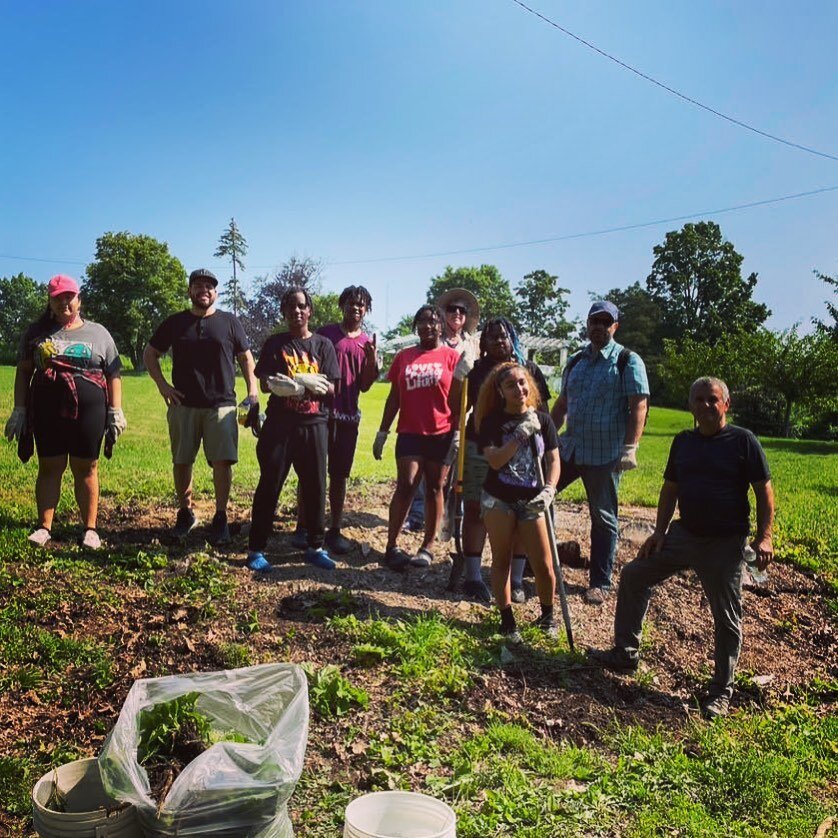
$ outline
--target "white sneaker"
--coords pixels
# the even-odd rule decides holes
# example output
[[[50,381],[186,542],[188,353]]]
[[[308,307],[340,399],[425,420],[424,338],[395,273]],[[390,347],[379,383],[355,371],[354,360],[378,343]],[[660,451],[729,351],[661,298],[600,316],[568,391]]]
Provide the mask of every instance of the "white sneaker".
[[[85,531],[80,543],[83,548],[94,550],[97,550],[101,548],[102,544],[100,537],[95,529],[87,528]]]
[[[51,539],[51,532],[45,527],[39,527],[28,536],[28,540],[32,543],[43,548]]]

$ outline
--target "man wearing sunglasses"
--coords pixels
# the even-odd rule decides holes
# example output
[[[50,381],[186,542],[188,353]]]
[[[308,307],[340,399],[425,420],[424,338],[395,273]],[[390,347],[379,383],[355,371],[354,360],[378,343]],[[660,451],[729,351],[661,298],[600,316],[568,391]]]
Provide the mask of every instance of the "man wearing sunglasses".
[[[597,301],[590,308],[587,320],[588,345],[570,358],[563,372],[560,395],[550,413],[558,430],[566,423],[565,433],[560,437],[561,471],[557,492],[579,477],[584,482],[591,518],[590,582],[585,598],[589,604],[601,605],[610,589],[618,536],[618,488],[622,472],[636,468],[638,446],[644,427],[648,406],[649,388],[645,365],[638,355],[627,350],[613,339],[619,327],[619,310],[610,301]]]

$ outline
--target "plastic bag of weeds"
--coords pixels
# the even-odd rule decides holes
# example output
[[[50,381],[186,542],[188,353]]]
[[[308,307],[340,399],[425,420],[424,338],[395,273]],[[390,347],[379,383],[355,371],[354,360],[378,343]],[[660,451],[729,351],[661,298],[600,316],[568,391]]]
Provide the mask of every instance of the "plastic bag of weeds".
[[[178,675],[136,681],[129,692],[116,723],[104,744],[99,760],[104,787],[114,798],[135,804],[145,835],[162,836],[213,836],[217,838],[288,838],[294,835],[286,806],[302,770],[308,731],[308,700],[307,679],[301,667],[291,664],[268,664],[227,671]],[[211,727],[219,732],[236,734],[248,742],[219,741],[188,763],[174,781],[163,802],[152,799],[147,772],[137,761],[140,712],[189,693],[199,694],[194,708],[210,720]]]

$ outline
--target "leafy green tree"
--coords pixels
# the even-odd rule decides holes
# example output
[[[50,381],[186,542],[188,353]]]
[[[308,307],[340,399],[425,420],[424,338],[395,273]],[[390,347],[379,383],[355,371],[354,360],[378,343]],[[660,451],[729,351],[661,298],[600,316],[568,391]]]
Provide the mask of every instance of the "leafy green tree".
[[[385,340],[391,340],[394,338],[411,334],[413,330],[413,323],[414,313],[407,313],[401,318],[394,327],[384,332],[383,336]]]
[[[565,297],[571,290],[558,286],[558,276],[550,274],[542,268],[524,276],[521,282],[515,289],[515,295],[518,299],[517,310],[519,324],[523,332],[536,336],[560,339],[566,339],[579,326],[578,322],[566,320],[569,304]],[[555,351],[541,351],[543,363],[554,364],[559,363],[560,353]],[[530,354],[531,360],[534,354],[531,349]]]
[[[827,300],[825,303],[827,308],[828,313],[832,320],[831,324],[818,318],[813,318],[813,323],[821,333],[830,335],[834,340],[838,338],[838,305]],[[838,276],[830,276],[815,270],[814,273],[816,277],[832,288],[834,295],[838,294]]]
[[[238,270],[244,272],[245,266],[242,257],[247,254],[248,245],[246,240],[239,230],[234,218],[231,218],[230,223],[220,238],[218,246],[213,255],[219,258],[229,258],[232,264],[232,276],[221,295],[222,302],[230,307],[233,313],[238,316],[245,311],[247,304],[246,298],[238,278]]]
[[[159,323],[173,313],[184,308],[184,301],[187,289],[187,275],[182,263],[170,253],[167,244],[147,235],[124,232],[109,232],[97,239],[95,259],[86,269],[86,280],[82,288],[85,310],[91,317],[107,327],[121,352],[129,356],[135,369],[143,369],[142,356],[145,345]]]
[[[325,325],[332,323],[340,323],[343,318],[343,314],[338,302],[340,294],[333,292],[312,295],[313,312],[309,327],[313,331]]]
[[[717,341],[725,333],[754,327],[763,323],[771,313],[767,306],[752,301],[752,294],[757,282],[757,273],[752,273],[746,278],[742,278],[741,267],[743,258],[729,241],[723,239],[719,226],[713,222],[687,223],[681,230],[668,232],[663,244],[655,246],[652,270],[646,281],[646,287],[662,310],[662,336],[679,340],[687,336],[710,343]]]
[[[46,310],[47,298],[47,286],[22,273],[13,276],[0,278],[0,362],[13,363],[16,359],[19,341],[27,326],[36,320]]]
[[[443,292],[452,288],[463,288],[472,292],[477,299],[480,306],[481,321],[494,316],[505,316],[518,326],[519,322],[516,303],[510,286],[507,280],[503,278],[498,268],[492,265],[482,265],[478,267],[446,267],[442,275],[433,277],[426,298],[428,303],[434,303]]]

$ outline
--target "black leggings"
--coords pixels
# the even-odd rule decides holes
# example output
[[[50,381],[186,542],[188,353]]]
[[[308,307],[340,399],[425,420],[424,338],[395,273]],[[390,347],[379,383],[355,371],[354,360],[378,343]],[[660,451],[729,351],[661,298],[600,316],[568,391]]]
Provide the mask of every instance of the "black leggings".
[[[97,460],[105,430],[107,413],[107,396],[100,387],[76,376],[76,385],[78,400],[78,416],[75,420],[60,417],[64,385],[59,383],[40,382],[33,384],[32,403],[34,437],[39,457],[51,457],[67,455],[86,460]]]
[[[309,547],[320,548],[324,540],[326,476],[328,441],[326,421],[301,425],[287,421],[276,421],[269,417],[260,433],[256,449],[261,474],[253,499],[249,545],[250,551],[263,551],[272,530],[273,519],[281,491],[292,464],[298,477],[301,497],[304,508]]]

